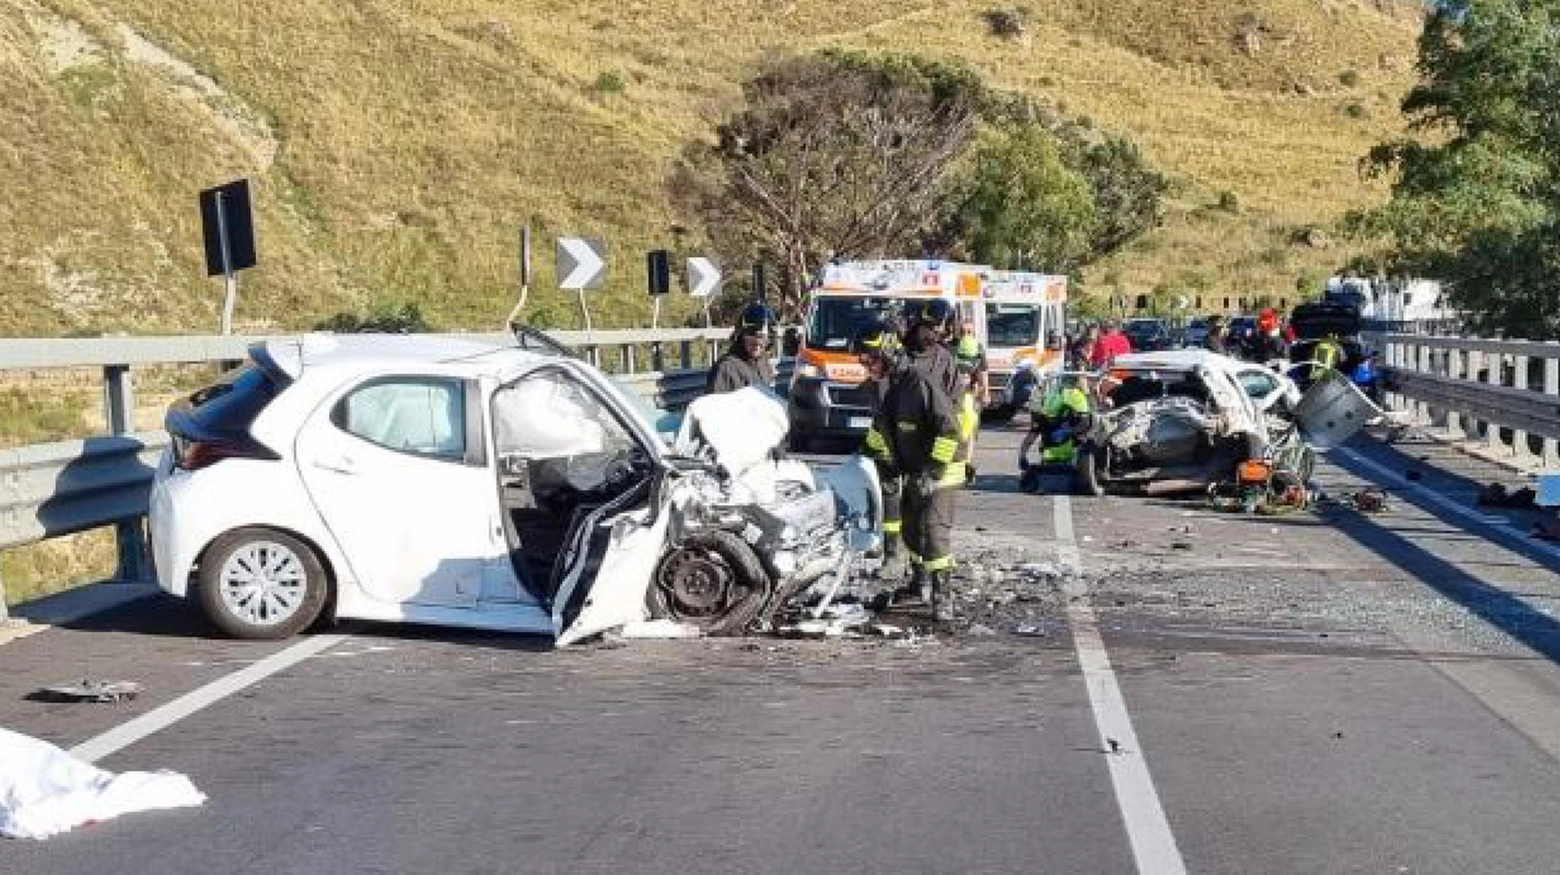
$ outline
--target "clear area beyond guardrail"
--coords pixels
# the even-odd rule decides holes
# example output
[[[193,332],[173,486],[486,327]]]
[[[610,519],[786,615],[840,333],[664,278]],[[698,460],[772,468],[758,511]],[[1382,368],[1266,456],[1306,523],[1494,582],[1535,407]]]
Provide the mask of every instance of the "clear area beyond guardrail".
[[[272,338],[228,336],[0,339],[0,371],[39,371],[64,368],[101,368],[105,417],[110,435],[0,450],[0,550],[105,526],[116,526],[119,579],[145,579],[147,572],[144,520],[155,463],[169,440],[165,431],[130,433],[134,405],[132,371],[135,366],[243,361],[251,344]],[[550,337],[578,350],[582,357],[613,372],[619,382],[664,409],[680,410],[704,391],[706,370],[730,335],[729,328],[549,333]],[[512,334],[448,335],[505,345],[515,343]],[[791,362],[781,362],[776,388],[788,384]],[[0,580],[0,620],[6,617],[3,584]]]
[[[1438,431],[1447,439],[1482,443],[1492,453],[1525,468],[1560,468],[1560,350],[1560,343],[1396,334],[1382,335],[1389,405],[1409,412],[1415,423]]]

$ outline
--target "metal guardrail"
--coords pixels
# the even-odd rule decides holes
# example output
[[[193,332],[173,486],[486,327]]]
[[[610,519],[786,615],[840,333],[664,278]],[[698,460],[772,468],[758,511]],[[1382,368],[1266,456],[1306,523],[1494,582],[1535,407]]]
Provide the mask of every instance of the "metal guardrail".
[[[1384,353],[1389,404],[1408,413],[1417,424],[1441,430],[1446,438],[1483,444],[1490,451],[1524,467],[1560,468],[1560,343],[1396,334],[1385,334],[1379,340]]]
[[[155,464],[169,437],[163,432],[123,433],[131,420],[131,365],[242,360],[255,337],[141,337],[89,339],[0,340],[0,370],[99,367],[103,368],[107,421],[120,434],[0,450],[0,550],[109,525],[116,526],[120,578],[133,579],[143,576],[146,563],[144,521]],[[704,392],[707,368],[689,367],[666,371],[634,372],[638,350],[649,347],[651,355],[674,343],[678,362],[692,364],[699,346],[706,362],[715,358],[714,344],[730,335],[726,329],[674,329],[663,331],[558,332],[552,335],[598,361],[601,348],[618,347],[616,362],[627,370],[614,379],[664,409],[679,410]],[[793,363],[784,360],[777,370],[777,390],[788,385]],[[508,334],[460,335],[499,344],[514,342]],[[0,620],[5,618],[5,601],[0,587]]]

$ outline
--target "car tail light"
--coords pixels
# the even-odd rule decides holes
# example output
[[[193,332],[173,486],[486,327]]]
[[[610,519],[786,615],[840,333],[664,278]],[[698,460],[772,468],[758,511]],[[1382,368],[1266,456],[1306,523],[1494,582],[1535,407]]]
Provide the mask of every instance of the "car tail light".
[[[258,444],[215,440],[186,440],[182,439],[175,442],[176,457],[175,461],[176,467],[183,470],[192,471],[203,469],[225,459],[238,458],[270,460],[278,458],[275,454]]]

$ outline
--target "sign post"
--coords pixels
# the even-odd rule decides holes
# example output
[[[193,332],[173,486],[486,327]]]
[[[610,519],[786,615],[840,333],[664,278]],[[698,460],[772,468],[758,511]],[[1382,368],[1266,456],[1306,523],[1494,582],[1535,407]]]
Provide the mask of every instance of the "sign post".
[[[658,328],[661,300],[670,290],[670,253],[666,250],[651,250],[647,256],[647,290],[653,301],[652,320],[652,331]]]
[[[506,325],[511,332],[517,323],[521,311],[528,297],[528,291],[531,280],[531,230],[528,224],[521,227],[518,274],[519,284],[517,302],[506,321]]]
[[[237,292],[237,271],[256,265],[255,243],[248,180],[241,179],[226,184],[201,191],[199,200],[202,218],[204,244],[208,276],[224,275],[225,293],[221,319],[221,334],[231,335],[232,316]]]

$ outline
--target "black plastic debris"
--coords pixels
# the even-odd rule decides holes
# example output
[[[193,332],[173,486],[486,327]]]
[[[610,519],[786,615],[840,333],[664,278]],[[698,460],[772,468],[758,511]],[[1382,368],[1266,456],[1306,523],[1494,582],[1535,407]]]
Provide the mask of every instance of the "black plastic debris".
[[[27,698],[39,701],[112,703],[133,700],[143,691],[142,684],[131,681],[107,681],[83,679],[77,682],[40,688]]]
[[[1477,499],[1477,505],[1483,507],[1495,507],[1517,509],[1532,509],[1536,507],[1536,491],[1525,486],[1514,491],[1508,491],[1504,485],[1499,483],[1490,483],[1481,490]]]

